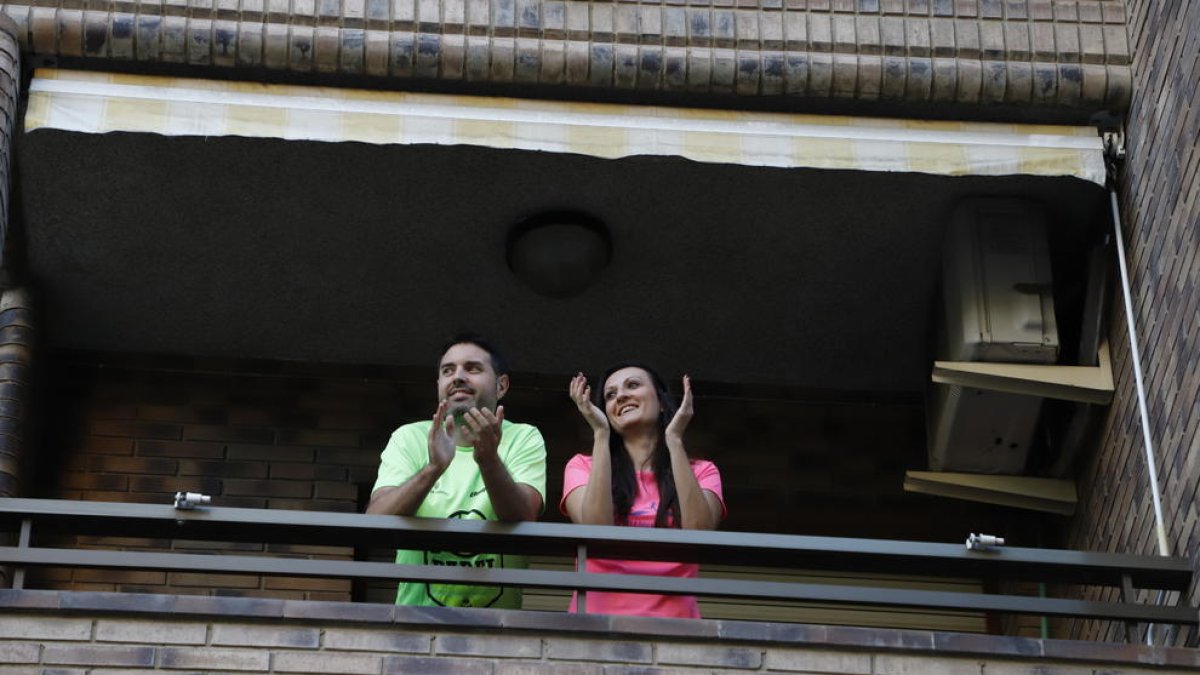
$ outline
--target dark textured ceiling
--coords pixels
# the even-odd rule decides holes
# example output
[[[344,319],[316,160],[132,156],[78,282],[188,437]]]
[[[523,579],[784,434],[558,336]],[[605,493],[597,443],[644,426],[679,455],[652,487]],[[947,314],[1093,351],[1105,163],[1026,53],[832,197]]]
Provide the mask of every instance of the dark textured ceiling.
[[[1076,179],[990,178],[755,168],[646,157],[621,160],[465,147],[334,144],[234,138],[172,138],[135,134],[87,135],[40,130],[19,139],[18,189],[31,271],[47,321],[45,333],[55,348],[407,365],[430,365],[442,336],[465,327],[493,334],[507,347],[518,370],[559,375],[630,357],[656,362],[672,375],[687,371],[700,380],[854,392],[920,392],[928,376],[929,320],[937,289],[941,235],[955,201],[969,195],[1021,195],[1046,203],[1052,215],[1057,277],[1071,277],[1075,245],[1105,212],[1101,189]],[[538,211],[563,208],[588,211],[609,225],[613,259],[592,287],[571,301],[542,298],[523,286],[505,266],[505,241],[510,225]]]

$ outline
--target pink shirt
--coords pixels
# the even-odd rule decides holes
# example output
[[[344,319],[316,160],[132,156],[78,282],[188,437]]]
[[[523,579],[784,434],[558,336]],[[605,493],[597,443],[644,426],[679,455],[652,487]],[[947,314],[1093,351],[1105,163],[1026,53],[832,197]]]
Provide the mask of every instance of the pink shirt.
[[[701,617],[695,597],[628,593],[587,592],[587,613],[694,618]],[[588,558],[586,569],[591,573],[635,574],[687,578],[698,576],[698,565],[693,563],[598,559]],[[659,504],[659,491],[652,472],[637,472],[638,489],[626,526],[653,528]],[[573,490],[587,485],[592,465],[592,457],[578,453],[565,466],[563,496],[559,510],[566,514],[566,498]],[[721,503],[723,518],[725,513],[720,474],[714,463],[702,460],[692,460],[691,467],[701,489],[713,492]],[[576,612],[576,600],[573,596],[569,611]]]

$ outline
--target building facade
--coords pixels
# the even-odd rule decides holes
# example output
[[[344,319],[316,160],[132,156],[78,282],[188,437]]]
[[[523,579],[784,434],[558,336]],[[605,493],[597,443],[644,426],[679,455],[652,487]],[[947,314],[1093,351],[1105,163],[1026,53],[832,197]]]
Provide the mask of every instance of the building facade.
[[[111,332],[141,346],[131,354],[101,341],[65,339],[55,308],[74,302],[36,252],[59,214],[44,207],[56,193],[90,214],[114,214],[95,189],[24,184],[25,176],[89,176],[60,158],[126,147],[133,158],[165,153],[212,162],[186,142],[40,140],[20,134],[31,69],[57,67],[127,74],[554,100],[722,110],[1093,126],[1124,130],[1126,156],[1116,176],[1169,551],[1196,564],[1200,381],[1192,366],[1200,337],[1196,314],[1198,138],[1195,91],[1200,9],[1187,3],[1111,0],[832,0],[629,2],[419,0],[72,3],[3,3],[2,65],[8,112],[3,153],[17,208],[5,192],[4,268],[0,493],[11,496],[163,503],[178,489],[214,493],[228,506],[358,512],[389,427],[423,413],[429,392],[420,354],[383,366],[327,364],[323,353],[188,350],[169,340],[159,355],[128,320]],[[1004,625],[990,616],[870,620],[817,610],[802,625],[740,622],[795,618],[768,608],[714,607],[698,629],[661,622],[580,617],[578,624],[520,613],[427,615],[349,600],[377,599],[381,591],[338,580],[51,568],[27,591],[6,591],[12,615],[0,624],[9,669],[208,669],[256,672],[719,672],[750,670],[821,672],[1171,672],[1200,668],[1195,629],[1153,633],[1153,646],[1082,644],[1059,639],[1125,642],[1126,626],[1104,620]],[[1116,389],[1095,452],[1087,453],[1076,476],[1080,510],[1067,520],[955,501],[913,500],[894,479],[924,454],[924,402],[901,387],[872,392],[866,384],[814,399],[812,380],[762,385],[719,376],[697,444],[711,448],[738,499],[728,529],[933,540],[977,526],[1032,545],[1123,553],[1155,554],[1154,519],[1130,348],[1118,287],[1107,324]],[[552,368],[538,365],[513,401],[552,438],[551,478],[583,440]],[[291,161],[390,167],[367,150],[287,150],[228,139],[212,143],[227,157],[274,166]],[[763,177],[672,166],[663,171],[705,187]],[[771,454],[738,453],[747,444],[769,448],[788,432],[800,450],[780,456],[785,472],[762,471]],[[364,552],[319,545],[256,549],[266,554],[338,559]],[[228,550],[227,546],[130,538],[115,543],[129,550]],[[855,186],[851,176],[834,201],[925,186]],[[1091,193],[1080,201],[1087,220],[1103,223],[1105,204]],[[1200,600],[1194,583],[1190,591],[1164,601],[1195,607]],[[152,274],[166,260],[128,267],[129,278]],[[205,165],[186,175],[193,186],[217,166]],[[124,206],[134,219],[163,212]],[[24,144],[13,172],[12,138]],[[322,349],[339,342],[313,333]],[[80,547],[113,545],[84,538]],[[540,600],[555,610],[562,596]],[[890,626],[851,629],[838,623]]]

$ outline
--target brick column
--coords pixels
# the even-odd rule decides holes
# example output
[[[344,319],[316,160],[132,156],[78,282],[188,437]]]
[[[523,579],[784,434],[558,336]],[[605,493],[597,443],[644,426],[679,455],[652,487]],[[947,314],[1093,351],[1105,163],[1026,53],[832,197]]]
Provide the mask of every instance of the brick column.
[[[8,239],[11,184],[11,162],[13,133],[17,125],[18,101],[20,86],[20,50],[18,42],[19,26],[7,15],[0,12],[0,286],[9,286],[11,276],[8,255]]]
[[[31,312],[27,294],[23,289],[7,289],[0,294],[0,497],[18,496],[20,466],[24,463],[22,455],[24,449],[25,415],[30,381],[32,330]]]
[[[0,498],[18,495],[24,443],[24,422],[30,367],[32,326],[27,293],[21,289],[7,288],[12,281],[12,264],[9,247],[12,141],[17,122],[20,81],[20,52],[17,40],[18,25],[6,15],[0,14],[0,290],[0,342]],[[9,570],[0,567],[0,586],[7,586]]]
[[[26,396],[30,361],[31,325],[28,299],[24,290],[5,288],[0,293],[0,497],[14,496],[17,492],[22,445],[23,410]],[[11,279],[10,271],[12,267],[8,249],[11,178],[12,137],[16,122],[20,80],[20,54],[17,41],[17,25],[8,16],[0,14],[0,284],[7,286]]]

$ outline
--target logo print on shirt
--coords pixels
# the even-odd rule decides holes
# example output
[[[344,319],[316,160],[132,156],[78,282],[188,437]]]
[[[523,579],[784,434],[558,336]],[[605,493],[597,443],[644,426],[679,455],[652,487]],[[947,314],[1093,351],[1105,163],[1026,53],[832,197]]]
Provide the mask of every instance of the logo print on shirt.
[[[469,498],[473,498],[487,491],[486,486],[478,490],[472,491],[469,494]]]
[[[452,584],[436,584],[426,583],[425,588],[427,596],[439,606],[467,607],[487,607],[493,605],[502,595],[503,589],[499,587],[492,587]],[[497,554],[478,554],[466,552],[437,552],[425,551],[425,563],[437,566],[451,566],[492,568],[504,568],[504,556]],[[487,520],[484,514],[477,510],[464,510],[449,514],[448,519]]]
[[[640,516],[651,515],[657,515],[658,507],[657,501],[653,501],[644,508],[636,509],[631,509],[630,515],[636,515]]]

